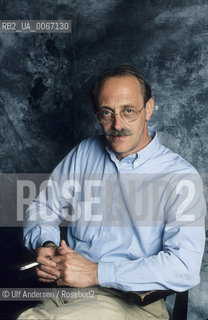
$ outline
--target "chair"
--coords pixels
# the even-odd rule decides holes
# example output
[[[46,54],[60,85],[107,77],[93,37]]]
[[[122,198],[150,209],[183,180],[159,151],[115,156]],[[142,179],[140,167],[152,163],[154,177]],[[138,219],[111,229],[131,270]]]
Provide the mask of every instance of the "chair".
[[[187,319],[188,307],[188,291],[184,291],[186,292],[177,292],[176,295],[174,307],[172,316],[172,320],[185,320]]]
[[[174,294],[176,294],[175,299],[174,306],[171,318],[171,320],[187,320],[188,304],[188,291],[180,292],[176,292],[172,290],[156,290],[145,293],[146,294],[141,294],[137,292],[126,292],[125,294],[125,298],[131,303],[137,304],[137,305],[141,306],[145,306],[158,300],[162,299],[166,300],[167,296]]]

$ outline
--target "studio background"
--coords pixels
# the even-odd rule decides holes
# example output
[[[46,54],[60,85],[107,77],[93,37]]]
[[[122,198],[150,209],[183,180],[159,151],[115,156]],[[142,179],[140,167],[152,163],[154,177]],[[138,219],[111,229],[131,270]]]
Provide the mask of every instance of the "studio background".
[[[123,63],[130,63],[136,66],[151,85],[156,107],[150,125],[157,130],[161,143],[178,153],[195,166],[203,178],[206,201],[208,186],[207,163],[208,154],[207,133],[208,114],[207,110],[208,100],[208,24],[207,20],[208,6],[207,1],[199,0],[173,0],[169,1],[159,0],[134,1],[110,0],[103,1],[89,0],[82,1],[62,0],[29,1],[1,0],[0,5],[0,20],[26,20],[41,19],[72,20],[72,30],[70,34],[58,33],[0,33],[0,173],[49,173],[77,143],[91,135],[99,132],[99,127],[93,116],[89,96],[89,91],[96,76],[105,68]],[[202,269],[201,283],[189,292],[189,320],[208,319],[208,308],[207,304],[208,294],[208,253],[206,248]],[[2,227],[0,237],[2,254],[9,265],[18,262],[23,251],[18,228]],[[7,271],[7,281],[15,285],[11,272]]]

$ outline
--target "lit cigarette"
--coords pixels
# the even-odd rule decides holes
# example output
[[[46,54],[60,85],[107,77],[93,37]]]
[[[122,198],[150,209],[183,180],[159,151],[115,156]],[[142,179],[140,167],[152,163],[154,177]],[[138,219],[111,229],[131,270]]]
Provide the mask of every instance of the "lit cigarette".
[[[33,262],[35,263],[31,263],[21,267],[20,270],[21,271],[23,271],[34,267],[39,265],[39,263],[37,262]]]

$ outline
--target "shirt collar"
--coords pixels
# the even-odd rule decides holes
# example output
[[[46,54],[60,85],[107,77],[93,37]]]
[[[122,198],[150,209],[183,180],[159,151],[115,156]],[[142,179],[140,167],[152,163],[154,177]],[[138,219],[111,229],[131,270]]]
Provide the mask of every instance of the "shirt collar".
[[[115,153],[107,144],[106,149],[109,154],[112,161],[118,166],[122,166],[122,164],[125,164],[125,168],[128,165],[133,168],[135,168],[139,166],[151,157],[158,149],[160,145],[158,138],[157,132],[155,130],[148,127],[148,130],[150,135],[152,139],[150,143],[145,147],[139,151],[133,154],[131,154],[127,156],[120,161],[117,159]]]

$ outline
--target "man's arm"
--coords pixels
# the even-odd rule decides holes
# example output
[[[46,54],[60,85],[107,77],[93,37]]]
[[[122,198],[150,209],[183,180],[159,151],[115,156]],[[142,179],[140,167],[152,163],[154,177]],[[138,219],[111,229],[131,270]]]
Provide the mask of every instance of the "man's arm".
[[[42,247],[45,242],[50,240],[58,246],[60,243],[60,232],[59,225],[64,220],[68,213],[69,212],[65,209],[71,207],[71,201],[73,197],[74,187],[73,185],[67,188],[67,182],[73,181],[75,162],[74,157],[75,159],[77,147],[75,147],[59,164],[54,170],[49,179],[46,188],[42,190],[36,199],[32,203],[26,211],[25,216],[25,225],[23,235],[24,242],[29,251],[34,252],[37,248]]]
[[[171,289],[175,291],[184,291],[189,289],[199,283],[199,273],[203,254],[204,242],[204,232],[203,228],[198,228],[197,232],[194,227],[187,233],[180,229],[174,231],[174,233],[170,232],[167,240],[167,234],[165,235],[166,239],[164,243],[164,249],[157,254],[152,256],[144,257],[138,259],[121,262],[117,261],[107,262],[100,262],[98,265],[98,277],[100,286],[110,287],[126,291],[140,291],[163,290]],[[198,244],[197,246],[192,245],[193,237]],[[177,236],[182,233],[184,236],[184,241]]]

